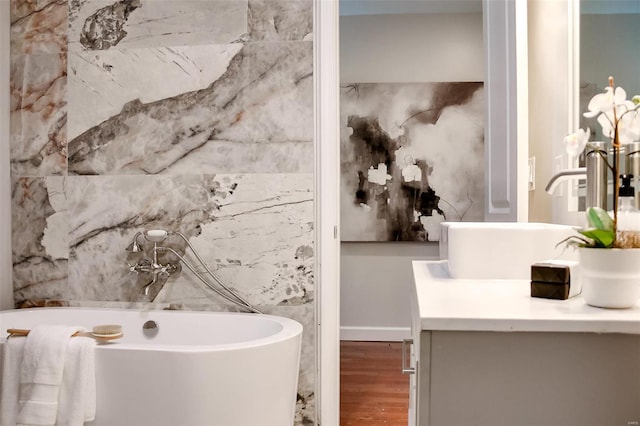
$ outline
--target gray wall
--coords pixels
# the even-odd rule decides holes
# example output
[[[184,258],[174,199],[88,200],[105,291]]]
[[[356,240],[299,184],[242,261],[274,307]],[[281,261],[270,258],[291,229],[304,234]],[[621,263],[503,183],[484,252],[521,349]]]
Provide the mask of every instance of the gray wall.
[[[581,25],[580,30],[580,79],[582,85],[592,84],[598,87],[598,93],[608,85],[608,78],[611,74],[614,78],[616,86],[621,86],[626,90],[628,98],[640,93],[640,77],[638,73],[640,66],[640,57],[637,53],[640,39],[640,29],[637,24],[640,15],[637,11],[640,7],[638,3],[629,2],[636,6],[636,13],[624,14],[598,14],[594,15],[584,14],[580,16]]]
[[[341,81],[366,83],[377,82],[409,82],[484,81],[484,63],[482,13],[467,13],[445,14],[432,14],[340,16],[340,65]],[[413,283],[411,260],[438,258],[438,245],[434,243],[356,243],[342,242],[341,250],[341,338],[347,340],[397,340],[407,336],[410,325],[410,287]]]

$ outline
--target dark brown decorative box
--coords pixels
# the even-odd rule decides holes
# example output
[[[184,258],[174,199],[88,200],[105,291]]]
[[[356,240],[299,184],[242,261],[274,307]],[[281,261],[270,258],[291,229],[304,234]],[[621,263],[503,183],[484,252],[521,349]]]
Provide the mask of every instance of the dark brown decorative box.
[[[572,269],[576,270],[577,262],[568,262],[564,263],[559,261],[534,263],[531,267],[531,296],[534,297],[564,300],[576,294],[580,291],[571,292],[572,276]],[[579,278],[574,271],[573,283],[575,288],[579,286]]]
[[[568,299],[570,290],[570,283],[541,282],[537,281],[531,281],[531,296],[535,297],[551,299],[557,299],[564,300]]]

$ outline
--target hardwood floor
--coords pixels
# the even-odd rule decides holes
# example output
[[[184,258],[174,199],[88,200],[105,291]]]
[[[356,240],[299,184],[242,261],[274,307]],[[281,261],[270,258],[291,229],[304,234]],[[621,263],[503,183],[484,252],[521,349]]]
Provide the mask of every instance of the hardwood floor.
[[[408,418],[409,376],[401,374],[401,342],[362,342],[342,341],[340,345],[341,352],[340,359],[340,426],[375,426],[379,425],[406,426]]]

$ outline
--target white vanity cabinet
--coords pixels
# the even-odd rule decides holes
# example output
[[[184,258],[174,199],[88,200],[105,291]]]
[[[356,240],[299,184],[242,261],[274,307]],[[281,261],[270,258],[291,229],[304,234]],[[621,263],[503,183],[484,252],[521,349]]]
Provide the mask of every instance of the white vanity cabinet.
[[[411,376],[410,425],[551,425],[634,425],[640,423],[640,307],[622,310],[608,310],[587,306],[579,296],[565,301],[530,298],[529,280],[456,280],[448,278],[446,261],[414,261],[415,290],[412,299],[412,330],[415,374]]]

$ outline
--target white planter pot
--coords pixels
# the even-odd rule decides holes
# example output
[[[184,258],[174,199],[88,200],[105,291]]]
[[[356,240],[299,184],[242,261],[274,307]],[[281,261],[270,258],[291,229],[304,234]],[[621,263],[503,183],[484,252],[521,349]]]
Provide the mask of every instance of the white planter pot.
[[[579,259],[582,277],[582,296],[586,303],[592,306],[607,308],[629,308],[637,304],[640,294],[640,249],[612,249],[590,248],[579,248]]]

